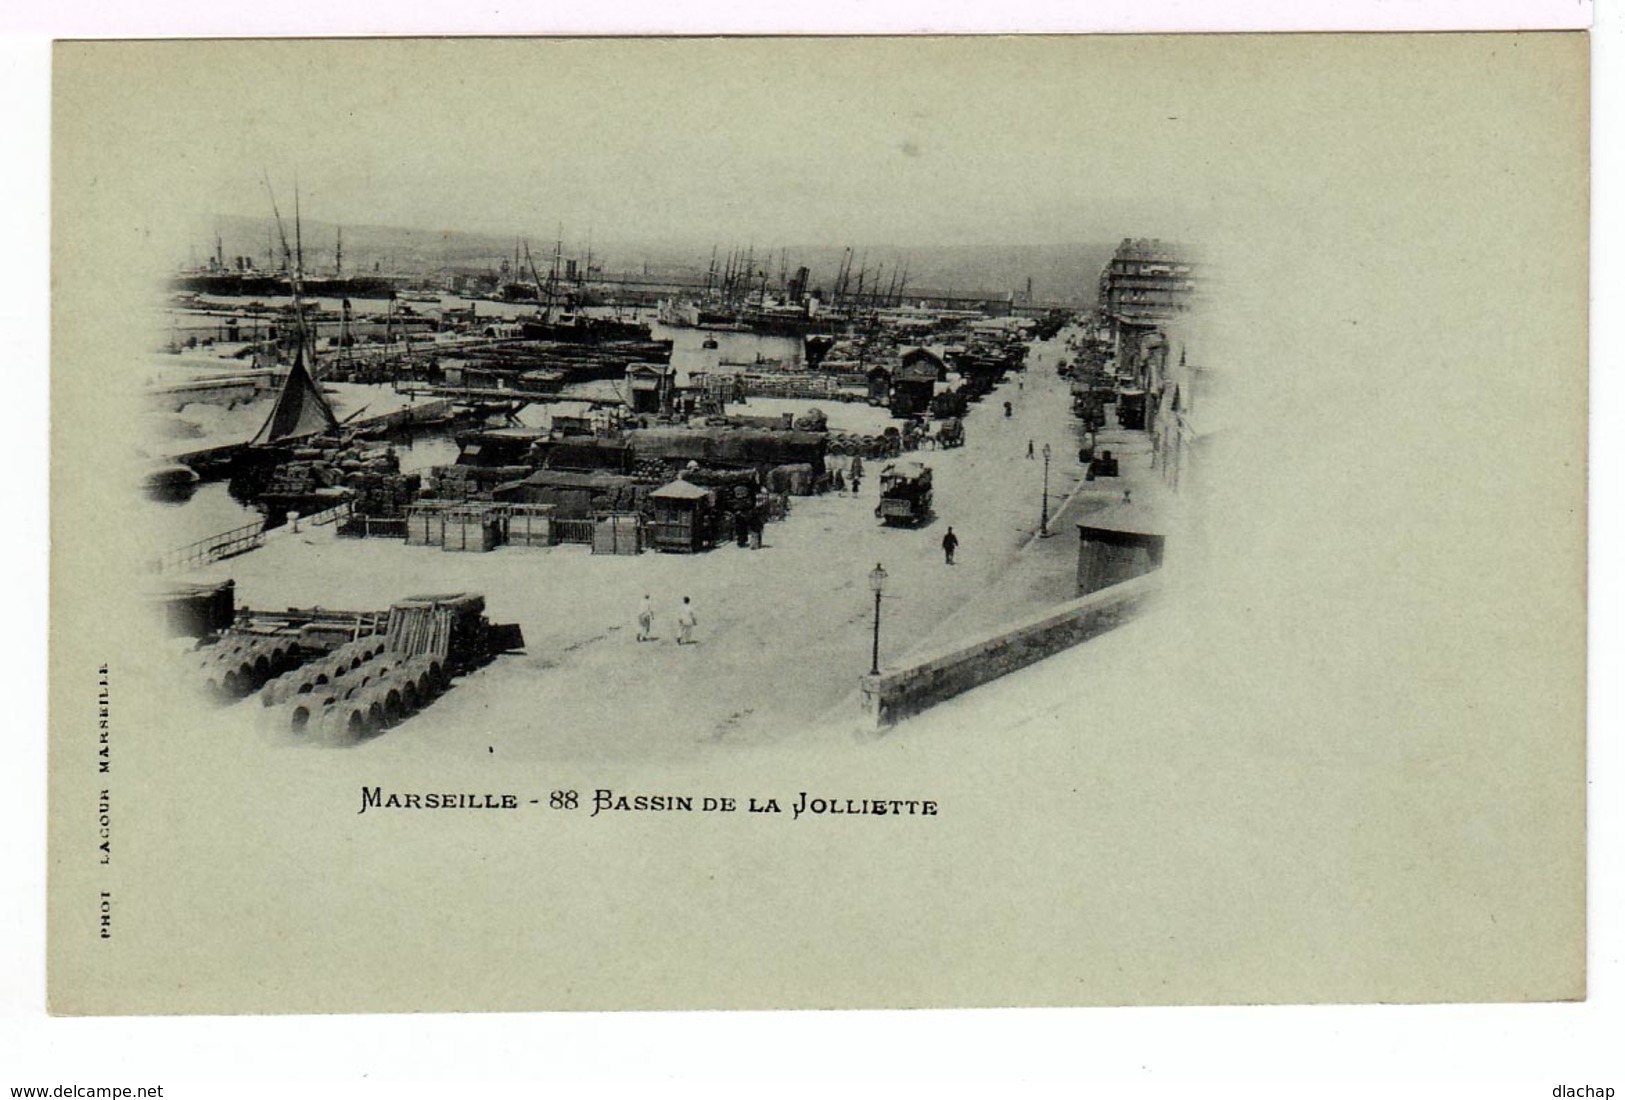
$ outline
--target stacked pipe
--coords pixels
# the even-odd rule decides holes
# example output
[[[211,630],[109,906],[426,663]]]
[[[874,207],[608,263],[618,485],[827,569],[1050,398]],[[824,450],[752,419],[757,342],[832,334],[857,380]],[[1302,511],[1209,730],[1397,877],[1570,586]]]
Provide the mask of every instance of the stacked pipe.
[[[406,657],[387,652],[319,691],[299,695],[273,712],[272,725],[293,734],[340,742],[353,741],[379,733],[433,702],[449,686],[450,680],[441,661],[428,657]]]
[[[338,647],[322,658],[287,672],[266,683],[261,692],[262,705],[271,706],[287,701],[296,695],[307,694],[337,680],[383,653],[387,647],[387,639],[382,635],[375,634],[354,640]]]
[[[286,637],[230,636],[206,652],[199,664],[206,691],[218,697],[230,700],[249,695],[274,677],[280,676],[301,663],[305,652],[296,639]]]
[[[283,712],[272,720],[273,725],[286,724],[291,731],[297,733],[306,731],[311,720],[323,715],[331,707],[354,698],[402,664],[402,660],[392,654],[384,653],[349,671],[334,681],[290,698]]]

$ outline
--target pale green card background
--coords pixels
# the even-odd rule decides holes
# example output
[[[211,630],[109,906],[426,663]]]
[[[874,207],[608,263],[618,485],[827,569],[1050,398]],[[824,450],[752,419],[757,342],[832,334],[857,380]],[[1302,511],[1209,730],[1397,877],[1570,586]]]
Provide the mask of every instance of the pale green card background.
[[[50,1003],[58,1013],[355,1011],[1561,999],[1584,996],[1584,762],[1587,38],[1552,34],[973,40],[63,44],[56,53],[53,363]],[[953,73],[965,126],[1031,144],[1036,171],[1089,188],[1133,164],[1141,198],[1104,218],[1129,236],[1150,216],[1205,244],[1221,274],[1214,292],[1235,425],[1201,506],[1205,549],[1171,566],[1172,606],[1098,648],[1068,691],[1032,675],[1000,683],[951,721],[929,716],[886,739],[701,756],[679,768],[565,761],[518,775],[477,754],[450,752],[433,773],[387,774],[358,754],[279,752],[219,739],[158,676],[140,611],[137,553],[120,534],[136,421],[129,363],[144,353],[161,261],[152,246],[237,157],[343,157],[343,136],[325,124],[356,82],[501,74],[540,64],[615,73],[595,94],[644,98],[679,126],[699,124],[687,88],[716,65],[816,72],[835,93],[893,73]],[[360,782],[410,789],[617,788],[701,793],[919,792],[944,806],[934,822],[780,822],[669,816],[608,820],[354,815]],[[95,866],[94,669],[114,668],[118,855],[110,873]],[[412,139],[429,150],[467,123],[451,99]],[[121,900],[116,940],[95,938],[95,895],[110,882]],[[1012,115],[980,89],[1030,90],[1031,111]]]

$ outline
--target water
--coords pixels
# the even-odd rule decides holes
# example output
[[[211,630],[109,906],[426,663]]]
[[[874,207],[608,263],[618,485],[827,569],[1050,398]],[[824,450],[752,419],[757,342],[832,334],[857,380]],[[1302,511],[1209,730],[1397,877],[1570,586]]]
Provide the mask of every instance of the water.
[[[200,483],[188,497],[166,497],[143,493],[138,513],[143,545],[155,553],[177,548],[264,519],[263,512],[232,497],[225,480]],[[454,463],[460,450],[450,434],[442,428],[388,441],[399,457],[402,473],[426,473],[431,467]]]
[[[141,513],[146,530],[144,542],[159,550],[174,549],[261,520],[260,512],[232,498],[225,481],[201,483],[187,499],[162,499],[143,493]]]
[[[403,473],[423,473],[435,466],[454,464],[460,451],[450,433],[443,430],[415,432],[411,437],[404,437],[390,441],[399,459]]]
[[[682,373],[695,368],[715,367],[722,360],[745,363],[753,362],[758,358],[783,360],[785,367],[799,367],[803,359],[803,348],[800,340],[788,337],[670,327],[654,322],[651,327],[654,340],[673,340],[672,364]],[[708,339],[714,339],[718,346],[714,349],[705,349],[702,344]]]
[[[588,315],[649,320],[653,339],[674,341],[673,364],[681,370],[716,365],[718,359],[749,362],[761,357],[784,360],[787,366],[799,364],[804,356],[799,338],[669,327],[656,322],[656,310],[607,307],[594,307],[585,311]],[[475,309],[479,317],[512,321],[535,315],[535,303],[510,303],[442,296],[438,303],[425,302],[399,303],[425,317],[435,315],[442,309]],[[224,319],[172,309],[166,319],[169,336],[183,342],[188,338],[224,340]],[[388,299],[350,299],[353,319],[369,324],[381,321],[390,309]],[[246,341],[264,334],[266,325],[281,320],[268,317],[239,323],[239,338]],[[313,334],[319,341],[337,334],[339,323],[335,320],[314,323]],[[313,298],[316,308],[337,314],[342,304],[341,299]],[[247,299],[206,299],[212,305],[224,310],[247,305]],[[719,346],[715,350],[701,347],[706,338],[714,338]],[[263,303],[277,308],[287,303],[279,300]]]

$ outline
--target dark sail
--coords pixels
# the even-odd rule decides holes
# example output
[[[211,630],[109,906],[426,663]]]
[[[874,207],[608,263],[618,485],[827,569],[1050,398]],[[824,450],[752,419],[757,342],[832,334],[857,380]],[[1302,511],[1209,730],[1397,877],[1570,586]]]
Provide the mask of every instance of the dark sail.
[[[262,428],[250,442],[250,446],[265,446],[318,434],[338,427],[338,421],[320,390],[304,366],[302,349],[297,355],[275,405]]]

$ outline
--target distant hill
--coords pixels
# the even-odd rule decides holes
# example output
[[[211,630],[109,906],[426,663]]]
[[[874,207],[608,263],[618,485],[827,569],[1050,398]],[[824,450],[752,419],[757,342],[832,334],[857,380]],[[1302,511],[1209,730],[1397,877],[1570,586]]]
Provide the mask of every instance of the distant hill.
[[[889,288],[907,267],[907,293],[1023,294],[1031,278],[1034,298],[1085,304],[1092,301],[1098,274],[1116,246],[1116,241],[1005,246],[945,245],[907,248],[853,243],[852,279],[854,288],[861,262],[870,270],[866,290],[877,276],[880,288]],[[364,225],[342,227],[343,261],[345,273],[434,274],[455,270],[488,271],[513,260],[517,238],[459,231]],[[703,275],[711,261],[711,244],[600,239],[593,244],[593,264],[608,274]],[[247,256],[263,269],[281,254],[274,219],[223,215],[215,221],[225,257]],[[812,286],[832,287],[840,267],[845,245],[785,245],[782,254],[790,270],[803,264],[811,270]],[[314,275],[332,272],[340,228],[332,223],[306,219],[301,230],[306,270]],[[532,238],[529,243],[534,264],[545,274],[552,261],[554,241]],[[761,248],[756,254],[756,266],[778,276],[782,250]],[[564,244],[564,256],[585,261],[586,241],[574,240]],[[738,242],[717,242],[719,268],[731,248],[745,249]],[[213,250],[213,240],[196,242],[192,257],[200,259]],[[286,225],[292,245],[294,226]]]

